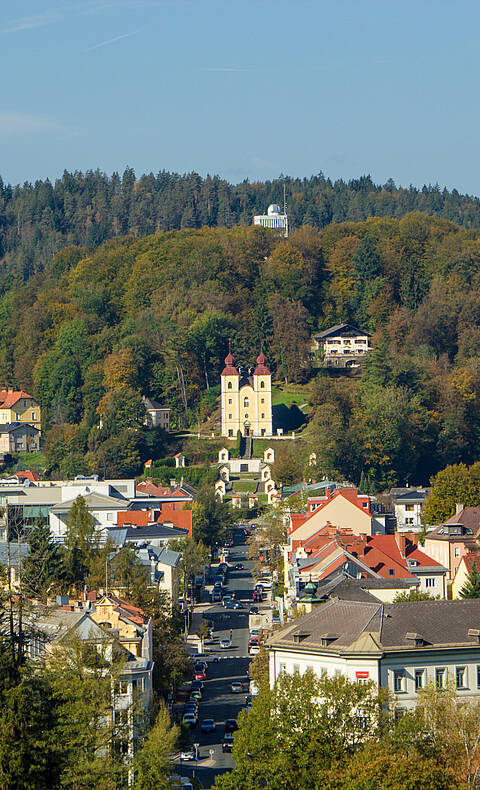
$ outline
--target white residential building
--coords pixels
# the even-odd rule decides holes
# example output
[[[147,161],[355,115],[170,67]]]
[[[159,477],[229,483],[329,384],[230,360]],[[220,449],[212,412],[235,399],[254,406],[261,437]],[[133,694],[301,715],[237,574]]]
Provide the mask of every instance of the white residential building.
[[[429,682],[443,688],[450,682],[454,683],[459,698],[478,698],[480,691],[480,598],[462,601],[441,601],[389,604],[339,600],[331,600],[274,633],[267,641],[270,657],[270,683],[273,684],[281,672],[302,673],[311,668],[316,674],[341,675],[360,683],[370,680],[389,691],[398,709],[405,709],[415,706],[419,691]]]

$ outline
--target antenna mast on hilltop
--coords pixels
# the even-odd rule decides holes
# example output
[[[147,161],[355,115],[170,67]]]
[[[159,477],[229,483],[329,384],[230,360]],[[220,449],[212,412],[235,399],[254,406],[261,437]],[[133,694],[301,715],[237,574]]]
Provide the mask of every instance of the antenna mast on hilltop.
[[[286,195],[286,191],[285,180],[283,183],[283,195],[284,199],[283,204],[283,211],[285,218],[285,227],[284,234],[285,238],[288,238],[288,221],[287,210]]]

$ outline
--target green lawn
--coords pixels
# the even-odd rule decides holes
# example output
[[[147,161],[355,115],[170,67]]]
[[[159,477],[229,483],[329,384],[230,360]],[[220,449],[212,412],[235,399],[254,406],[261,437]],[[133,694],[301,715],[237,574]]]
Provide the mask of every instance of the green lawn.
[[[254,492],[256,487],[256,482],[258,481],[253,480],[247,481],[249,480],[240,480],[238,481],[233,481],[233,491],[239,493]]]
[[[309,401],[309,390],[298,385],[294,386],[283,386],[281,387],[277,385],[272,387],[272,405],[278,405],[283,404],[288,407],[295,403],[300,407],[302,405]]]
[[[37,471],[43,471],[47,465],[46,457],[42,451],[37,451],[39,452],[25,453],[15,455],[14,458],[19,466],[23,469],[31,469]]]

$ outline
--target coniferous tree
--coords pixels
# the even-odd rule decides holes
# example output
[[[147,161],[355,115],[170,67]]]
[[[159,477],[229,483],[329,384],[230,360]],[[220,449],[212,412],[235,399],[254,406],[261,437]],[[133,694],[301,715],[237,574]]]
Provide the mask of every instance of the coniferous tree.
[[[27,539],[30,551],[23,564],[22,582],[24,594],[28,597],[33,597],[45,600],[52,585],[61,580],[63,571],[61,549],[53,540],[48,523],[42,519],[28,532]]]
[[[474,561],[468,578],[459,593],[460,597],[464,599],[469,599],[480,598],[480,570],[477,570],[477,563]]]

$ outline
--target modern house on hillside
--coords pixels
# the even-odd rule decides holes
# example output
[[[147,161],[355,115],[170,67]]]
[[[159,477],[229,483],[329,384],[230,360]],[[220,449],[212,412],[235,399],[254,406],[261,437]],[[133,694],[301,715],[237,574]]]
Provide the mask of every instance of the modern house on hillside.
[[[340,674],[359,683],[371,680],[389,691],[398,709],[406,709],[414,706],[421,690],[430,682],[442,689],[452,682],[460,699],[478,698],[480,687],[480,599],[460,601],[439,601],[393,604],[339,600],[331,600],[277,631],[266,642],[270,657],[270,680],[271,686],[282,672],[302,673],[311,668],[319,677],[325,673],[330,676]]]
[[[325,366],[345,368],[356,367],[364,360],[367,353],[370,349],[370,334],[347,323],[341,323],[314,335],[312,339],[312,352],[323,351]]]

